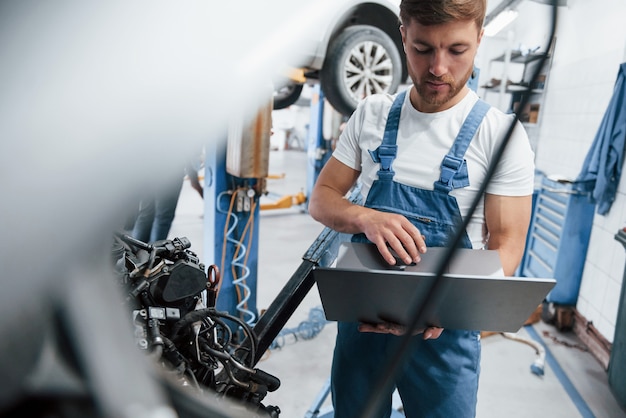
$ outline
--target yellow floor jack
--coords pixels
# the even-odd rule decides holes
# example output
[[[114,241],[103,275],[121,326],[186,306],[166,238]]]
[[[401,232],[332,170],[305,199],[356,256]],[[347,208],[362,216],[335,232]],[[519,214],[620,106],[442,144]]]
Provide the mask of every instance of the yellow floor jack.
[[[262,210],[283,209],[287,209],[293,206],[297,206],[301,205],[305,203],[307,199],[305,193],[301,191],[294,195],[278,195],[267,192],[266,196],[271,197],[276,197],[276,199],[271,202],[265,203],[261,203],[260,208]],[[267,178],[276,179],[281,179],[285,177],[285,173],[280,175],[271,175]]]

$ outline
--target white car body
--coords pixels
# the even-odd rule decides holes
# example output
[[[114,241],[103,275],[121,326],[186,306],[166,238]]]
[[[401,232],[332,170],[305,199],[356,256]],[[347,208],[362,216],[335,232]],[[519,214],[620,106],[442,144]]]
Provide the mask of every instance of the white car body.
[[[343,114],[350,114],[362,97],[375,92],[395,92],[399,84],[407,78],[406,65],[399,28],[399,0],[344,0],[333,5],[332,17],[323,25],[316,25],[312,32],[302,33],[295,66],[303,69],[307,78],[311,80],[319,79],[323,90],[331,105]],[[381,66],[371,60],[382,55],[385,59],[386,72],[379,77],[375,77],[376,67],[380,72]],[[359,58],[369,61],[361,66],[352,66]],[[297,101],[297,96],[292,98],[293,102]],[[352,35],[346,34],[347,29]],[[287,107],[283,105],[274,108]]]
[[[304,52],[308,54],[303,58],[307,66],[313,69],[321,70],[330,41],[345,24],[350,16],[360,12],[368,7],[372,10],[376,10],[382,13],[388,12],[394,15],[399,23],[399,5],[400,1],[382,0],[371,0],[365,1],[351,0],[338,1],[336,13],[333,20],[328,22],[327,26],[320,26],[320,32],[310,35],[305,35],[305,40],[311,40],[310,48],[303,48]],[[391,36],[393,31],[399,37],[399,31],[397,27],[389,33],[388,29],[383,29]],[[371,16],[367,15],[362,17],[360,21],[364,21],[371,22]]]

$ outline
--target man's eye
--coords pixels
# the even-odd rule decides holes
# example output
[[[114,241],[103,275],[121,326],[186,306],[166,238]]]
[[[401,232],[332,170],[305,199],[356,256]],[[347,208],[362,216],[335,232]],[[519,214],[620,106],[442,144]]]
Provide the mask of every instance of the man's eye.
[[[451,50],[451,53],[454,55],[461,55],[465,53],[466,51],[466,49],[462,49],[464,50]]]
[[[430,49],[421,49],[415,48],[415,52],[418,54],[424,55],[430,53]]]

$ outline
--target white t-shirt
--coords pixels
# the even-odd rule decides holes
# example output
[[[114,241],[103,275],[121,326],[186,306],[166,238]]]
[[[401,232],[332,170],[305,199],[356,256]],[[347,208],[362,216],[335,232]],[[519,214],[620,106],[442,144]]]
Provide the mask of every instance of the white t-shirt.
[[[440,178],[440,164],[454,142],[464,121],[479,97],[472,90],[456,105],[449,109],[435,113],[423,113],[416,110],[410,102],[408,91],[402,107],[397,139],[398,151],[392,167],[395,172],[394,181],[427,190],[434,190],[434,182]],[[368,150],[375,150],[381,144],[389,110],[395,96],[384,94],[370,95],[360,103],[341,135],[333,155],[336,159],[361,173],[362,192],[365,197],[377,175],[379,164],[373,162]],[[485,176],[493,154],[504,138],[513,120],[513,115],[508,115],[491,106],[465,153],[470,185],[450,192],[457,200],[462,216],[466,216],[476,193]],[[533,194],[534,182],[534,156],[526,133],[519,121],[486,191],[491,194],[507,196],[526,196]],[[483,248],[487,238],[484,226],[484,205],[482,199],[468,227],[468,234],[474,248]]]

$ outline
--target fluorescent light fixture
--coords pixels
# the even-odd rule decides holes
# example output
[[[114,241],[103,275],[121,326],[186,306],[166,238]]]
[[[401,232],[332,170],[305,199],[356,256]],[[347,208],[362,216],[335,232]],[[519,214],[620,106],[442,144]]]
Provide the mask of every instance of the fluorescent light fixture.
[[[484,35],[488,37],[494,36],[498,33],[505,27],[515,20],[518,16],[518,12],[515,10],[509,10],[504,11],[499,14],[485,26],[484,31]]]
[[[556,3],[555,0],[531,0],[538,3],[546,4],[551,6],[555,5],[558,6],[567,6],[568,0],[556,0]]]

